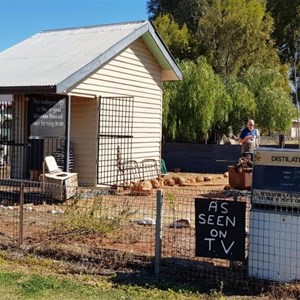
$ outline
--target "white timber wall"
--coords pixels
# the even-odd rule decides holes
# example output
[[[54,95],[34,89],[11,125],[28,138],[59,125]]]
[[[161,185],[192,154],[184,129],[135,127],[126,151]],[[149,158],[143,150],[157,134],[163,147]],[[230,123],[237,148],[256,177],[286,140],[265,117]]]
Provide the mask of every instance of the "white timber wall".
[[[71,96],[71,125],[70,129],[71,141],[73,148],[74,160],[74,172],[78,172],[78,184],[84,186],[95,186],[96,182],[97,136],[97,99],[75,97]]]
[[[154,58],[142,40],[140,39],[133,43],[126,49],[115,57],[95,73],[72,89],[71,93],[105,97],[126,97],[130,96],[134,97],[133,130],[133,148],[132,159],[140,162],[144,159],[155,159],[160,167],[162,115],[162,71],[160,66]],[[71,101],[73,106],[75,101]]]

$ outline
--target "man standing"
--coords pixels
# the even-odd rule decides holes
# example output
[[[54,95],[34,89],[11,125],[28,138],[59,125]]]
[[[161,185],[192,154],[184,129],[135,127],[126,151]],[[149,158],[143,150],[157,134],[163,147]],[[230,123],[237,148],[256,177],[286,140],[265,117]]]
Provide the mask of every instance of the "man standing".
[[[252,153],[253,153],[254,149],[254,148],[259,146],[259,142],[258,140],[259,136],[257,131],[254,127],[254,123],[255,124],[253,119],[249,119],[247,123],[247,128],[246,126],[243,130],[242,128],[239,139],[239,143],[241,144],[241,153],[244,154],[245,152]]]

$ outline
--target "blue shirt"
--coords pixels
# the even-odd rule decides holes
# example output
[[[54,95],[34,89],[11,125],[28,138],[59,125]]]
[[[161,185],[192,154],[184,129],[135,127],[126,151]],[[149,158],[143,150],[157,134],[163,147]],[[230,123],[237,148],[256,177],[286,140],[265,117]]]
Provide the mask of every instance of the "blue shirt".
[[[246,142],[242,143],[241,149],[241,153],[248,152],[253,153],[254,148],[256,144],[256,140],[258,137],[258,133],[256,129],[255,128],[251,130],[247,127],[245,127],[242,131],[241,129],[240,138],[243,139],[247,136],[254,136],[254,139]]]
[[[243,139],[247,136],[251,135],[257,137],[258,137],[258,134],[256,129],[255,128],[251,130],[247,127],[245,127],[242,131],[241,129],[240,138]]]

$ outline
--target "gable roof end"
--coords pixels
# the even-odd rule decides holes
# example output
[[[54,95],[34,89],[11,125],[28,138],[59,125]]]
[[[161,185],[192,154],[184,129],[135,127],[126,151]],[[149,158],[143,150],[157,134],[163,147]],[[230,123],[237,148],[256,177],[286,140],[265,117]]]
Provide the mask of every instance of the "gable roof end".
[[[43,31],[16,45],[0,53],[0,93],[21,93],[42,91],[55,93],[67,93],[74,85],[88,77],[92,73],[139,38],[143,39],[146,45],[154,57],[162,68],[162,81],[182,79],[182,74],[179,68],[171,54],[149,21],[133,22],[66,29]]]
[[[127,47],[136,40],[141,37],[144,41],[147,46],[160,65],[163,71],[162,81],[182,80],[182,74],[180,69],[176,63],[174,59],[167,48],[159,37],[151,23],[148,21],[144,21],[141,26],[133,31],[128,35],[119,41],[106,51],[87,64],[85,66],[57,85],[57,93],[65,92],[75,84],[92,73],[92,72],[100,67],[108,61]]]

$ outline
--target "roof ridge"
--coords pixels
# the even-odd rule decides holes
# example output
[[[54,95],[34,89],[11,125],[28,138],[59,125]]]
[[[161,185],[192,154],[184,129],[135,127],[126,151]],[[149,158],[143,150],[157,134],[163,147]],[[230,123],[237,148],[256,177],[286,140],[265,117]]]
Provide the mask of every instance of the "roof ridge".
[[[43,33],[59,31],[65,31],[83,29],[89,29],[94,28],[105,27],[112,26],[110,27],[116,26],[128,24],[140,24],[145,23],[150,21],[147,20],[136,20],[138,21],[121,22],[111,23],[94,25],[82,26],[73,27],[65,28],[61,28],[45,30],[40,31],[39,33]]]

